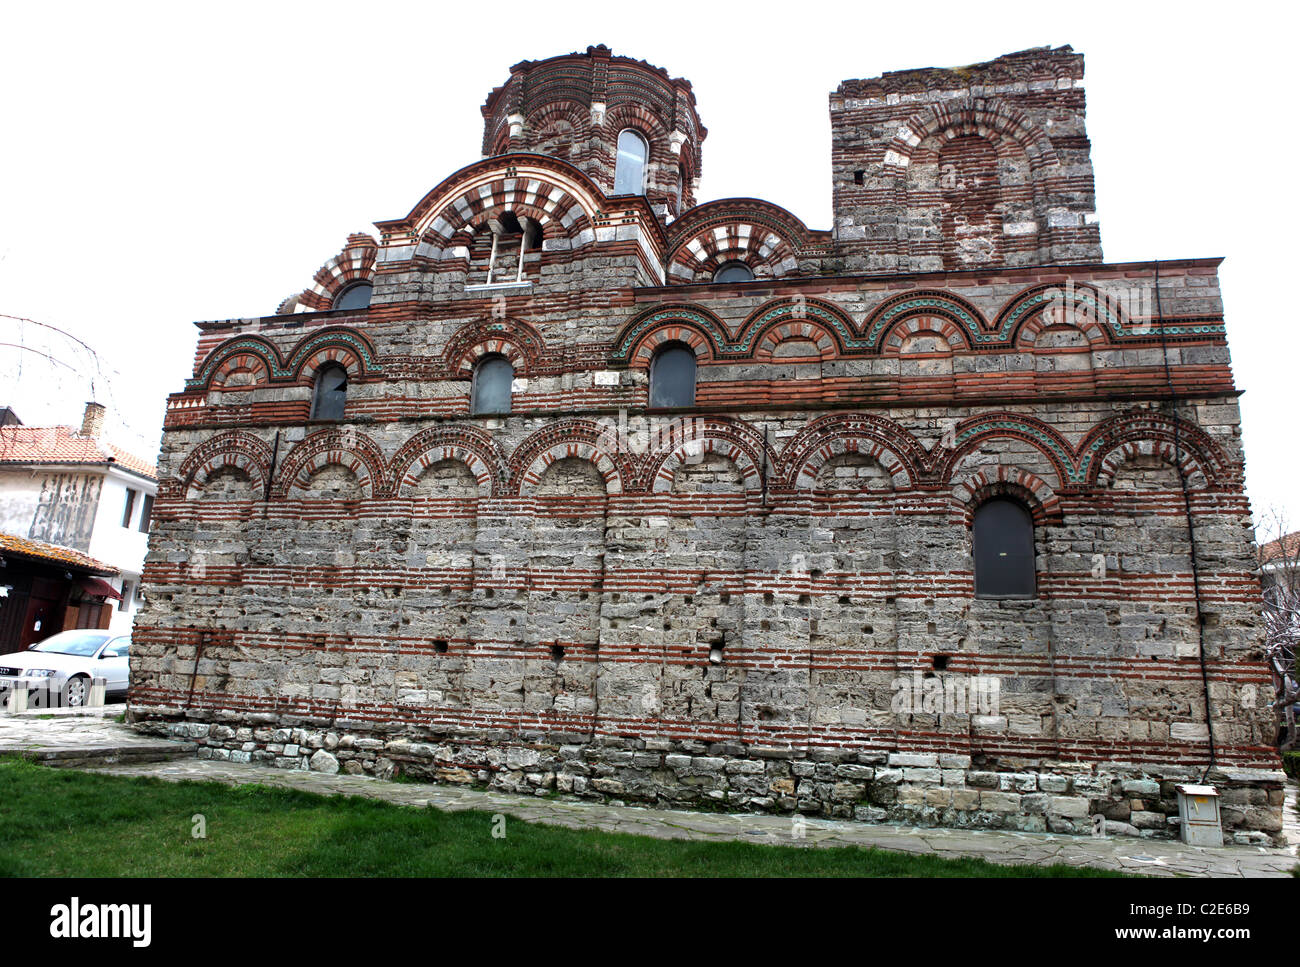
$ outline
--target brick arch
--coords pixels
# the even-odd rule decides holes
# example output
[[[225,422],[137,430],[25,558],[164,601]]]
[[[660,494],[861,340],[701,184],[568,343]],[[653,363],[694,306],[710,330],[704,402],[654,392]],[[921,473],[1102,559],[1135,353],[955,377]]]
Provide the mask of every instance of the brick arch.
[[[669,146],[670,127],[656,114],[641,103],[625,101],[610,105],[605,113],[602,125],[607,132],[612,146],[616,149],[618,136],[624,129],[633,128],[645,138],[649,146],[648,163],[664,163],[670,161],[677,166],[677,156]]]
[[[836,337],[832,331],[821,325],[807,320],[791,319],[787,322],[771,324],[758,338],[754,348],[754,360],[764,362],[773,361],[775,352],[780,345],[789,341],[810,341],[815,344],[817,355],[823,360],[833,360],[839,353]]]
[[[217,434],[195,448],[182,464],[175,481],[176,489],[190,499],[197,497],[214,473],[232,467],[239,468],[264,491],[272,457],[271,449],[264,441],[252,434],[242,431],[229,431]]]
[[[859,455],[873,460],[881,466],[889,476],[891,489],[902,489],[908,487],[911,482],[906,466],[896,453],[876,440],[855,438],[850,436],[831,438],[811,453],[795,475],[795,488],[800,489],[814,489],[820,472],[827,463],[839,457],[850,455]]]
[[[928,316],[917,314],[900,320],[893,324],[887,332],[881,346],[882,355],[900,355],[905,344],[912,336],[925,333],[930,333],[943,339],[949,351],[955,353],[969,348],[963,332],[955,323],[941,316]]]
[[[669,274],[671,281],[677,283],[710,282],[715,272],[723,265],[730,262],[741,262],[748,266],[757,278],[768,277],[779,278],[798,275],[797,261],[794,249],[790,242],[767,228],[743,220],[705,229],[682,244],[669,258]]]
[[[727,352],[744,356],[757,355],[763,345],[772,345],[772,334],[776,333],[778,342],[797,331],[803,326],[819,331],[832,341],[832,353],[844,353],[865,347],[847,313],[832,303],[823,300],[796,297],[777,300],[761,306],[750,314],[740,328],[740,332],[734,343],[726,347]],[[819,339],[814,339],[818,342],[819,350],[823,348]]]
[[[957,480],[952,489],[952,496],[957,512],[968,527],[972,525],[975,511],[981,504],[997,497],[1006,496],[1016,498],[1026,505],[1036,525],[1060,520],[1062,512],[1059,498],[1048,482],[1039,476],[1015,466],[1000,465],[996,467],[981,468]]]
[[[272,377],[271,365],[263,353],[244,351],[238,351],[225,357],[211,373],[210,388],[233,390],[251,389],[258,385],[269,383]],[[252,383],[245,386],[228,386],[229,379],[241,373],[251,373]]]
[[[566,123],[573,128],[575,143],[586,141],[590,136],[590,109],[579,103],[571,100],[548,102],[527,116],[524,125],[527,141],[531,144],[535,144],[541,132],[549,126],[558,122]]]
[[[987,441],[1002,438],[1018,439],[1036,448],[1048,461],[1057,476],[1056,486],[1061,486],[1076,480],[1075,450],[1061,434],[1048,424],[1033,417],[1011,412],[992,412],[978,415],[959,422],[951,430],[951,440],[947,443],[942,437],[930,456],[932,472],[939,483],[951,483],[954,477],[954,469],[967,454]]]
[[[994,335],[997,340],[1032,346],[1044,329],[1056,323],[1056,316],[1067,313],[1074,326],[1084,332],[1092,346],[1098,347],[1113,343],[1116,337],[1132,334],[1133,326],[1122,300],[1110,297],[1091,285],[1068,280],[1065,284],[1043,284],[1030,287],[1013,296],[999,313],[994,323]]]
[[[333,327],[307,335],[296,344],[285,367],[288,374],[297,379],[313,375],[326,363],[336,363],[347,369],[350,377],[362,377],[383,369],[368,338],[358,331],[342,327]]]
[[[725,261],[744,261],[759,276],[782,278],[799,275],[797,252],[806,245],[810,233],[801,220],[787,210],[760,199],[748,198],[729,198],[712,201],[689,210],[670,226],[667,248],[667,277],[670,284],[685,284],[711,281],[713,273]]]
[[[680,304],[653,307],[640,312],[625,324],[614,343],[613,362],[645,368],[657,346],[670,341],[680,341],[693,348],[698,359],[715,358],[730,344],[730,334],[725,324],[713,313],[701,307]]]
[[[526,374],[533,369],[544,355],[546,347],[541,334],[537,329],[521,320],[511,318],[497,322],[468,324],[455,332],[448,341],[444,354],[444,362],[448,372],[468,376],[479,360],[488,355],[502,355],[509,361],[517,374]]]
[[[419,477],[429,466],[448,459],[465,464],[478,483],[480,496],[496,496],[503,492],[506,473],[506,455],[490,435],[475,426],[439,426],[422,431],[411,438],[399,449],[388,466],[388,476],[396,495],[407,496],[415,486]]]
[[[995,144],[1004,138],[1012,141],[1024,152],[1034,170],[1052,166],[1060,168],[1060,160],[1046,134],[1027,114],[999,100],[991,98],[968,98],[932,105],[912,116],[898,128],[886,149],[884,161],[886,170],[893,168],[897,174],[910,166],[922,145],[931,139],[942,142],[972,135],[987,138]]]
[[[1189,488],[1201,489],[1207,486],[1208,481],[1195,455],[1184,448],[1176,449],[1172,441],[1143,439],[1129,441],[1117,445],[1100,457],[1097,467],[1096,486],[1109,489],[1114,486],[1116,474],[1129,462],[1142,457],[1156,457],[1172,469],[1181,473]]]
[[[767,467],[767,477],[772,480],[777,463],[776,455],[761,433],[745,422],[717,419],[681,418],[663,446],[656,452],[648,455],[639,482],[641,489],[656,492],[670,491],[677,468],[709,454],[722,455],[731,461],[739,470],[746,492],[760,492],[763,485],[763,468]]]
[[[347,244],[341,252],[322,265],[314,274],[312,284],[296,297],[291,312],[326,311],[333,309],[334,301],[344,288],[355,282],[362,281],[374,282],[378,249],[378,242],[369,235],[357,234],[349,237]]]
[[[284,458],[272,486],[272,493],[279,498],[287,497],[293,487],[305,487],[307,481],[316,472],[328,466],[339,465],[353,472],[365,496],[387,496],[390,490],[385,464],[381,450],[370,438],[350,427],[324,429],[308,436],[293,447]]]
[[[1093,316],[1073,316],[1059,309],[1044,308],[1031,315],[1017,328],[1014,338],[1014,346],[1031,351],[1037,346],[1043,333],[1050,330],[1070,329],[1081,333],[1090,349],[1104,348],[1109,341],[1103,328]],[[1072,322],[1060,322],[1059,318],[1072,318]]]
[[[509,458],[509,477],[505,492],[528,496],[532,494],[545,471],[560,459],[575,458],[590,461],[606,482],[607,493],[622,493],[628,488],[624,485],[635,477],[635,469],[629,457],[618,449],[617,442],[606,429],[593,421],[582,419],[567,419],[540,429],[519,444]]]
[[[508,119],[509,115],[503,113],[495,120],[495,125],[490,134],[485,136],[485,142],[491,142],[491,148],[487,153],[489,157],[497,156],[508,153],[510,149],[510,127]]]
[[[573,240],[585,231],[594,239],[594,220],[600,204],[577,178],[567,178],[527,163],[529,156],[506,155],[495,159],[496,167],[457,187],[417,222],[412,234],[421,241],[417,253],[436,259],[446,258],[456,236],[507,212],[528,217],[542,227],[544,234]],[[558,164],[568,163],[542,155],[538,156]],[[508,162],[513,156],[517,165]]]
[[[257,365],[267,374],[267,380],[283,377],[285,370],[284,364],[278,349],[267,340],[255,335],[245,335],[230,339],[220,344],[208,353],[196,371],[195,376],[186,382],[186,389],[205,389],[211,387],[218,373],[229,360],[239,360],[234,365],[238,367]],[[247,362],[248,358],[255,359],[256,363]]]
[[[1181,468],[1190,486],[1201,488],[1238,484],[1241,478],[1240,468],[1234,465],[1220,445],[1197,425],[1161,413],[1139,412],[1114,417],[1094,427],[1079,446],[1079,482],[1097,486],[1110,487],[1116,471],[1125,461],[1139,455],[1158,456]],[[1177,430],[1177,446],[1175,446],[1175,426]]]
[[[859,453],[877,460],[890,475],[894,490],[905,489],[915,485],[924,473],[925,450],[909,432],[887,419],[861,414],[836,414],[817,419],[802,429],[781,453],[777,478],[781,490],[809,489],[814,486],[818,472],[827,461],[848,453]]]
[[[962,349],[993,340],[992,335],[986,332],[987,324],[982,314],[973,304],[951,293],[940,290],[916,290],[888,299],[870,313],[863,327],[863,343],[876,351],[881,351],[898,327],[914,317],[923,316],[946,321],[952,328],[944,327],[943,334],[949,338],[955,333],[961,341]]]

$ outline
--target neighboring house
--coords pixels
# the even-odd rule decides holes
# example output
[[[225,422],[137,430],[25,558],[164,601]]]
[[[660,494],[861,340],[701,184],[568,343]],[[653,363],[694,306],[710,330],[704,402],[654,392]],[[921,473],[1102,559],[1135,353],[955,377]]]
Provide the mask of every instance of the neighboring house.
[[[23,650],[60,631],[76,628],[109,628],[121,596],[109,580],[117,575],[116,570],[77,551],[51,544],[0,533],[0,654]]]
[[[1300,590],[1300,530],[1282,536],[1259,546],[1259,559],[1261,571],[1261,580],[1266,596],[1275,588],[1288,589],[1293,591]]]
[[[0,603],[0,645],[8,649],[27,646],[67,627],[98,627],[128,632],[142,599],[140,581],[157,487],[157,470],[152,464],[103,440],[104,406],[87,403],[81,427],[29,427],[16,423],[0,426],[0,560],[0,588],[8,589]]]

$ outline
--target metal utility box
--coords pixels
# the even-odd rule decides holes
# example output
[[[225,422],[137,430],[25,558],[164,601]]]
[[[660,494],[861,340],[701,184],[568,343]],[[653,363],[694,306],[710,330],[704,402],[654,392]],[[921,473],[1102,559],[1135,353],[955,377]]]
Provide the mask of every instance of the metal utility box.
[[[1184,784],[1176,786],[1183,841],[1189,845],[1218,847],[1223,845],[1223,838],[1218,793],[1214,786]]]

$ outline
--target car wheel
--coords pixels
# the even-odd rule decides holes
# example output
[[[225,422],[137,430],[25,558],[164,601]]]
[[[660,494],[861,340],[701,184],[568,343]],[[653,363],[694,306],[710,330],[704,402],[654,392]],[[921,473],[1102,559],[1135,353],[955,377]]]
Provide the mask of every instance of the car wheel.
[[[66,684],[63,691],[64,705],[68,707],[82,707],[86,705],[89,691],[89,678],[80,675],[70,679]]]

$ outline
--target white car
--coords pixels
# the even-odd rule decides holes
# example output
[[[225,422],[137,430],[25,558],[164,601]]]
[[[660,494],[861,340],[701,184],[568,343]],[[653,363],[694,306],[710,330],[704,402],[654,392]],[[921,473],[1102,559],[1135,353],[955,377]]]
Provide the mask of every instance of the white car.
[[[31,646],[28,650],[0,655],[0,692],[8,692],[17,682],[25,682],[30,691],[44,692],[50,705],[83,706],[88,701],[92,678],[104,678],[106,695],[125,695],[129,678],[128,670],[130,637],[106,631],[87,629],[63,631]]]

